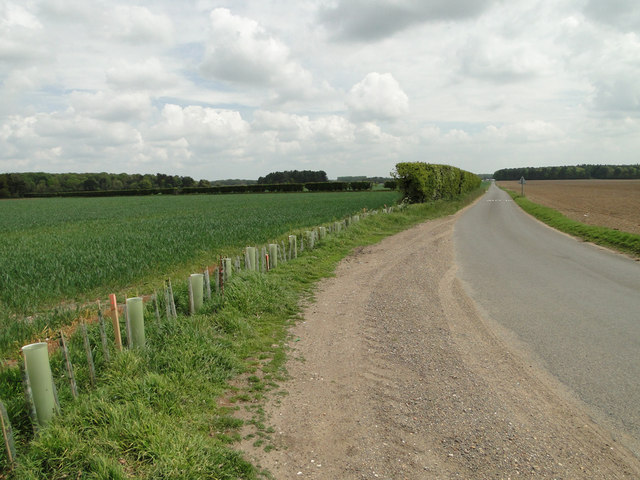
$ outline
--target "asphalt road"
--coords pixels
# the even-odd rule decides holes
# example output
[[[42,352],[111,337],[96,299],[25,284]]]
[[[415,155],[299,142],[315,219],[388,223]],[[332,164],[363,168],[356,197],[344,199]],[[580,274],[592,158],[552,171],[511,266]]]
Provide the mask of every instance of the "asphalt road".
[[[464,213],[456,224],[454,236],[458,274],[468,292],[487,316],[515,334],[545,369],[558,379],[591,408],[597,420],[606,422],[616,436],[639,455],[640,435],[640,262],[574,239],[549,228],[523,212],[505,193],[493,185],[480,201]]]

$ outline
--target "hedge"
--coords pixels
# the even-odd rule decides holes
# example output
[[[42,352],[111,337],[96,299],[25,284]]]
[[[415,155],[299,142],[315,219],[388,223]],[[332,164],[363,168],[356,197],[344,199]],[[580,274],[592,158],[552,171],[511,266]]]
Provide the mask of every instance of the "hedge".
[[[357,191],[368,190],[372,188],[372,182],[366,181],[359,182],[320,182],[298,183],[272,184],[230,185],[222,185],[203,187],[161,188],[94,191],[84,191],[49,193],[40,194],[34,193],[24,194],[26,198],[45,197],[98,197],[121,196],[137,196],[163,194],[173,194],[177,195],[192,194],[216,194],[249,193],[299,192],[307,191],[316,192],[322,191],[329,192],[353,190]]]
[[[412,203],[419,203],[443,199],[450,199],[477,188],[481,182],[481,178],[472,173],[447,165],[429,164],[422,162],[405,162],[396,164],[395,176],[399,188],[407,200]]]

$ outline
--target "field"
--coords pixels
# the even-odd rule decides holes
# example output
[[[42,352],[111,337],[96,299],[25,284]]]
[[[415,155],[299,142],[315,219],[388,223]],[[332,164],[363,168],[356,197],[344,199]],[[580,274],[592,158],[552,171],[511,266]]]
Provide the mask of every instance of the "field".
[[[155,196],[147,197],[93,198],[59,198],[1,201],[0,206],[0,223],[3,227],[0,237],[0,322],[10,314],[28,314],[65,302],[82,301],[94,294],[103,299],[108,293],[128,288],[144,288],[146,282],[161,282],[164,275],[174,274],[177,269],[209,263],[219,255],[238,255],[245,245],[263,244],[293,230],[321,224],[367,208],[373,209],[394,203],[400,196],[396,191],[372,192],[233,195]]]
[[[640,180],[559,180],[537,181],[532,180],[525,183],[525,196],[532,202],[552,208],[559,211],[571,219],[590,225],[601,226],[636,234],[640,234]],[[497,185],[520,193],[521,187],[518,181],[499,181]]]

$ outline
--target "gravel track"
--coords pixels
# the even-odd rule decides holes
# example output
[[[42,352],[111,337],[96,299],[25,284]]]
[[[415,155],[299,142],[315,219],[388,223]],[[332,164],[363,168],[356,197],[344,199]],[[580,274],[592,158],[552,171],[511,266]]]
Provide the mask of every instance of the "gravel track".
[[[372,246],[357,249],[337,267],[336,276],[320,283],[315,302],[307,307],[302,320],[291,329],[291,355],[287,366],[291,379],[281,386],[289,393],[283,397],[273,395],[266,407],[267,425],[274,429],[270,443],[276,447],[268,452],[246,440],[241,445],[247,456],[278,479],[385,479],[530,478],[599,479],[640,478],[640,462],[593,421],[582,408],[549,375],[535,367],[482,316],[457,279],[452,236],[457,215],[421,224]]]

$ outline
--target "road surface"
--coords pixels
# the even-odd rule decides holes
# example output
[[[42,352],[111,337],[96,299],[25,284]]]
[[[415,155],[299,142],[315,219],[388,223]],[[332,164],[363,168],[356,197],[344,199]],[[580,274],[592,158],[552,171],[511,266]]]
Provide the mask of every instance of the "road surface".
[[[458,275],[467,291],[487,317],[511,332],[539,364],[554,376],[590,408],[597,421],[603,422],[616,431],[619,439],[639,456],[640,434],[640,263],[629,258],[577,240],[553,230],[524,213],[506,193],[493,185],[481,201],[465,212],[456,224],[454,238]]]

